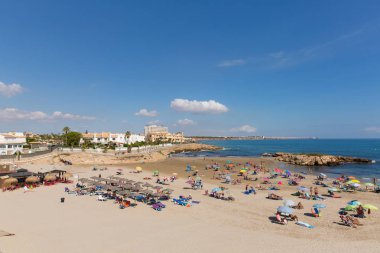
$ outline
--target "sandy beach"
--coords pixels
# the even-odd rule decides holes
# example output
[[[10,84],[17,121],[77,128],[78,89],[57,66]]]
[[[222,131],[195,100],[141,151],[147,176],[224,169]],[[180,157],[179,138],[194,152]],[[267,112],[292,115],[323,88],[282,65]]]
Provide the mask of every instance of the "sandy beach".
[[[105,177],[116,174],[117,169],[123,169],[123,177],[141,181],[147,176],[152,177],[152,169],[159,169],[161,176],[176,172],[180,177],[168,187],[174,190],[173,196],[191,194],[200,204],[184,207],[167,202],[167,207],[160,213],[144,204],[122,210],[110,200],[105,202],[98,202],[95,196],[77,196],[64,193],[64,184],[38,187],[31,192],[24,193],[20,190],[0,193],[0,229],[16,235],[8,237],[0,237],[0,249],[1,253],[14,252],[78,252],[207,252],[213,251],[224,252],[245,252],[255,250],[262,252],[320,252],[324,251],[335,252],[377,252],[380,247],[380,225],[378,212],[373,212],[371,217],[360,220],[365,224],[355,229],[337,224],[339,217],[337,211],[353,198],[380,207],[380,201],[377,194],[368,192],[342,193],[342,199],[327,198],[323,203],[327,206],[322,213],[322,217],[314,218],[305,215],[317,201],[300,199],[289,194],[296,192],[295,186],[280,186],[281,190],[275,193],[296,202],[301,201],[306,209],[294,211],[300,220],[316,227],[311,229],[299,226],[292,222],[287,225],[272,223],[277,207],[282,205],[282,201],[271,200],[267,199],[268,191],[258,191],[257,195],[243,195],[245,184],[227,186],[236,200],[231,202],[212,198],[203,194],[205,189],[211,189],[220,185],[220,181],[212,179],[212,171],[204,170],[205,165],[215,162],[225,162],[223,158],[170,158],[158,162],[130,164],[121,166],[109,166],[107,171],[92,171],[92,166],[75,165],[69,166],[47,164],[43,161],[22,166],[36,172],[41,168],[62,168],[82,178],[101,175]],[[187,189],[186,163],[196,166],[205,182],[203,191]],[[250,161],[257,164],[261,162],[268,167],[277,166],[272,160],[256,158],[234,158],[232,162],[245,162]],[[301,185],[312,186],[312,182],[315,177],[310,175]],[[131,173],[136,166],[143,166],[143,173]],[[66,198],[65,203],[60,203],[61,196]],[[154,184],[155,177],[147,181]],[[321,187],[321,194],[325,193]]]

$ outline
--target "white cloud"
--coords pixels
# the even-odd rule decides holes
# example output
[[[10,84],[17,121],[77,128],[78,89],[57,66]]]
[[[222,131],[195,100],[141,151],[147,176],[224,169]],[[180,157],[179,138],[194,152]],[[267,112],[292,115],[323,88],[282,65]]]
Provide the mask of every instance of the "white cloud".
[[[191,101],[187,99],[174,99],[171,103],[171,108],[178,111],[194,113],[206,113],[215,114],[228,112],[229,110],[226,106],[220,103],[213,100],[205,101],[201,101],[193,100]]]
[[[142,109],[140,110],[136,113],[134,114],[137,116],[150,117],[154,117],[158,116],[158,112],[155,110],[149,111],[146,109]]]
[[[366,130],[364,131],[376,133],[380,133],[380,127],[368,127],[364,129]]]
[[[252,133],[256,132],[258,130],[254,127],[249,125],[244,125],[242,126],[237,128],[233,128],[229,130],[232,132],[237,132]]]
[[[0,94],[7,97],[11,97],[23,92],[24,90],[24,88],[19,84],[15,84],[15,83],[7,85],[2,82],[0,82]]]
[[[56,120],[60,119],[77,120],[93,120],[96,118],[94,117],[84,116],[71,114],[69,113],[64,113],[57,111],[50,115],[44,112],[38,111],[25,111],[15,108],[3,108],[5,109],[0,109],[0,120],[41,120],[39,121],[46,120]]]
[[[221,62],[216,66],[221,67],[230,67],[242,65],[246,64],[247,61],[243,59],[234,59],[230,60],[226,60]]]
[[[78,115],[67,113],[63,113],[59,111],[57,111],[52,114],[51,119],[60,119],[77,120],[94,120],[95,118],[96,117],[88,116],[84,116]]]
[[[178,120],[177,123],[178,125],[183,126],[188,126],[195,125],[196,123],[195,121],[188,119],[181,119],[183,120]]]

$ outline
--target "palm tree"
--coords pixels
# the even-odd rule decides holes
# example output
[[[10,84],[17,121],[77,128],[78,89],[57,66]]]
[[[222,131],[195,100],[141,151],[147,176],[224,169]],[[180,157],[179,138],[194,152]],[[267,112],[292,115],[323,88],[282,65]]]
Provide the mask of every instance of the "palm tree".
[[[67,134],[72,130],[67,126],[65,126],[62,130],[65,136],[65,143],[67,146]]]

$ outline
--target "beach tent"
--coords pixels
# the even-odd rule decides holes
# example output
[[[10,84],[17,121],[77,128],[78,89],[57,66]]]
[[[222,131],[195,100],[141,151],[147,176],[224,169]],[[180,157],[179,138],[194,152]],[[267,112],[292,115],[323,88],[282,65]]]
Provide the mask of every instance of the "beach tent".
[[[142,172],[143,169],[141,167],[137,167],[135,168],[137,172]]]
[[[154,170],[153,172],[153,176],[159,176],[159,170]]]

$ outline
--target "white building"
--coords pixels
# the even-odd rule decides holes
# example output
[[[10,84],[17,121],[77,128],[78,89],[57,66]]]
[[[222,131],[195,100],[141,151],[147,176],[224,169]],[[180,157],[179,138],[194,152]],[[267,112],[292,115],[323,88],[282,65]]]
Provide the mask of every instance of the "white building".
[[[26,137],[23,133],[17,132],[11,132],[7,133],[0,133],[0,155],[12,155],[18,152],[22,152],[23,151],[23,147],[26,143]]]
[[[126,138],[125,134],[123,133],[116,133],[105,132],[101,133],[86,133],[82,134],[83,138],[81,139],[81,143],[85,142],[84,141],[84,140],[88,140],[93,143],[96,144],[105,144],[114,143],[119,146],[126,144],[132,144],[136,142],[140,142],[145,141],[145,136],[135,134],[131,134],[129,138]]]
[[[162,126],[152,125],[148,125],[144,127],[144,132],[145,136],[148,136],[149,134],[156,133],[168,133],[169,131],[168,132],[168,127]]]
[[[143,135],[132,134],[129,136],[130,137],[126,139],[126,143],[128,144],[132,144],[138,142],[145,142],[145,136]]]

